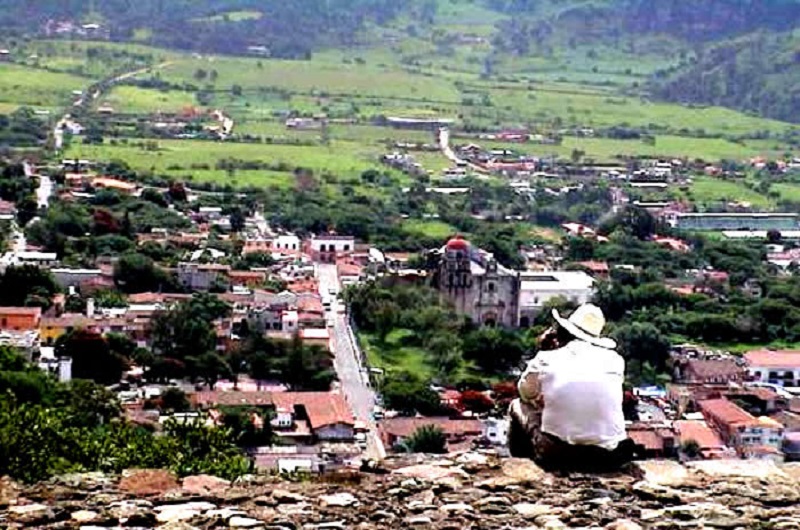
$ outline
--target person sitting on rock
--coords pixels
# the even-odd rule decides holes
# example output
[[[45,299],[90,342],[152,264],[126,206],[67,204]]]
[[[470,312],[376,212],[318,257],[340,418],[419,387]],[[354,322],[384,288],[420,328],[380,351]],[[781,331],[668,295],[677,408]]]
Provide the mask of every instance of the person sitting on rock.
[[[518,384],[520,398],[511,403],[510,412],[509,448],[512,456],[532,458],[545,468],[598,470],[615,469],[632,458],[631,443],[627,438],[623,413],[623,388],[625,365],[623,358],[615,351],[616,343],[613,339],[601,336],[606,321],[602,312],[596,305],[583,304],[566,320],[555,310],[551,313],[556,323],[539,338],[540,351],[529,363]]]

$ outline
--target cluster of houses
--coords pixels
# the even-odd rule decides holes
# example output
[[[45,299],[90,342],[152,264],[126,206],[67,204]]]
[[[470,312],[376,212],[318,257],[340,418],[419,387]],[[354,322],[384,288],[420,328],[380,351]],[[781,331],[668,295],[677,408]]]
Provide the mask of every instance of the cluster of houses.
[[[659,417],[647,416],[629,427],[629,434],[646,456],[673,456],[708,459],[739,458],[784,461],[800,460],[800,351],[754,350],[740,357],[720,352],[708,352],[690,345],[677,346],[673,352],[674,382],[662,391],[642,393],[641,399],[650,404],[650,410],[656,410]]]

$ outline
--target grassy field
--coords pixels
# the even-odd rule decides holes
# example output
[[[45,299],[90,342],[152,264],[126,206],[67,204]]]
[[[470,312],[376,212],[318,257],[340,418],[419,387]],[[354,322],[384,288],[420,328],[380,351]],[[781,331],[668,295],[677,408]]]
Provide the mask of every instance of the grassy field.
[[[444,240],[454,235],[457,231],[454,227],[449,224],[442,221],[434,220],[429,220],[409,219],[402,222],[402,226],[403,230],[411,234],[418,235]]]
[[[787,183],[776,183],[771,186],[770,190],[778,193],[781,199],[800,203],[800,185]]]
[[[290,167],[305,167],[320,173],[328,172],[344,178],[357,176],[367,169],[381,167],[377,160],[380,150],[352,142],[333,141],[328,147],[230,143],[188,140],[161,140],[157,142],[158,150],[149,150],[142,143],[131,140],[127,145],[87,145],[77,142],[71,145],[65,156],[95,160],[122,160],[135,169],[166,175],[181,176],[191,173],[197,180],[222,182],[230,182],[230,175],[227,171],[214,168],[217,161],[228,158],[253,161],[261,161],[273,164],[285,163]],[[208,164],[212,169],[191,169],[202,164]]]
[[[425,380],[430,379],[434,373],[433,367],[426,362],[426,353],[420,348],[404,346],[402,344],[405,338],[414,333],[409,330],[399,329],[393,331],[388,335],[384,344],[378,344],[377,338],[372,335],[364,333],[360,334],[362,344],[365,348],[368,361],[370,367],[381,369],[388,373],[392,371],[406,371],[414,374]]]
[[[87,84],[86,80],[77,76],[61,73],[50,72],[7,63],[0,63],[0,103],[44,107],[55,107],[69,104],[72,90],[82,90]]]
[[[698,203],[706,203],[726,201],[750,202],[753,206],[762,207],[767,207],[772,205],[772,201],[768,198],[748,188],[742,184],[735,182],[727,181],[710,177],[701,176],[694,178],[691,187],[691,195],[694,201]]]
[[[149,114],[159,112],[178,112],[186,108],[199,106],[193,93],[178,91],[163,91],[132,86],[116,86],[96,102],[96,107],[106,104],[110,105],[118,113]]]

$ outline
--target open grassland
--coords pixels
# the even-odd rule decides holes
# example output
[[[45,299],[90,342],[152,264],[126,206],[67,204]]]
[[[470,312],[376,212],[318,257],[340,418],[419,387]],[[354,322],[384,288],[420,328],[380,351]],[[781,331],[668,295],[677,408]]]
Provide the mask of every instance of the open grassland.
[[[784,183],[779,183],[771,185],[770,192],[776,192],[779,196],[782,199],[793,202],[800,203],[800,184]]]
[[[409,330],[400,329],[390,332],[383,344],[379,344],[376,336],[364,333],[360,334],[362,344],[365,348],[368,361],[370,367],[383,370],[388,373],[394,371],[402,371],[412,373],[425,380],[430,379],[434,374],[433,368],[426,360],[426,353],[421,348],[405,346],[402,344],[405,338],[414,333]]]
[[[671,135],[655,136],[655,143],[649,143],[642,140],[621,140],[605,138],[592,138],[564,137],[561,145],[545,145],[476,141],[480,146],[496,149],[507,149],[527,154],[546,157],[553,156],[566,159],[570,159],[574,151],[580,151],[583,155],[582,160],[603,163],[617,162],[631,157],[674,158],[700,159],[709,162],[717,162],[721,160],[743,161],[758,155],[771,157],[782,154],[783,150],[773,148],[765,149],[765,144],[750,145],[747,141],[741,143],[719,138],[694,138]],[[458,143],[466,143],[466,139],[461,138]]]
[[[115,87],[96,102],[96,106],[109,105],[118,113],[149,114],[159,112],[166,112],[170,113],[177,112],[190,107],[197,107],[197,102],[193,93],[173,90],[167,91],[141,88],[133,86],[122,86]]]
[[[402,224],[403,230],[411,234],[418,235],[444,240],[454,235],[457,231],[454,227],[443,221],[433,220],[406,219]]]
[[[0,103],[0,114],[8,114],[13,112],[19,107],[17,104],[9,103]]]
[[[72,75],[45,71],[12,64],[0,63],[0,102],[8,104],[25,105],[41,107],[55,107],[69,104],[72,90],[82,90],[86,84],[85,79]]]
[[[217,72],[215,86],[226,89],[239,84],[245,91],[267,87],[315,95],[345,94],[363,97],[369,96],[452,102],[459,101],[458,92],[451,83],[432,77],[410,74],[401,70],[367,65],[332,63],[320,60],[301,61],[252,59],[248,58],[209,57],[200,59],[194,58],[176,61],[164,68],[161,73],[162,78],[177,83],[193,80],[196,72],[200,70]]]
[[[377,159],[381,150],[353,142],[333,141],[330,146],[304,146],[236,143],[187,140],[161,140],[156,142],[157,150],[149,149],[144,142],[130,141],[126,144],[87,145],[75,142],[67,151],[67,156],[95,160],[122,160],[135,169],[173,176],[195,175],[198,180],[226,182],[230,180],[230,172],[216,168],[217,161],[227,159],[234,159],[246,161],[261,161],[272,165],[283,164],[290,168],[299,167],[308,168],[318,173],[331,173],[341,178],[356,177],[369,168],[381,168]]]
[[[767,207],[772,206],[772,201],[768,198],[750,189],[743,184],[735,182],[704,176],[700,176],[693,179],[690,190],[692,199],[697,203],[732,202],[748,202],[757,207]]]

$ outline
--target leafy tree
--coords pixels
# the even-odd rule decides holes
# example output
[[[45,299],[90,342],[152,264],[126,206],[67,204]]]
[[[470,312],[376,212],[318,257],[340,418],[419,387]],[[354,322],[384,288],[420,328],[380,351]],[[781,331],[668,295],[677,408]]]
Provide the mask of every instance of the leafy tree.
[[[40,306],[46,309],[51,306],[51,298],[59,290],[52,275],[48,270],[31,265],[23,265],[21,266],[9,266],[0,279],[0,305],[7,306]]]
[[[72,376],[77,379],[88,379],[103,384],[111,384],[119,381],[126,366],[126,360],[117,353],[112,352],[107,341],[99,334],[89,330],[77,329],[59,337],[56,343],[56,355],[60,357],[70,357],[72,361]]]
[[[410,436],[405,440],[404,445],[408,452],[417,453],[424,453],[443,454],[447,452],[447,442],[446,437],[442,429],[433,425],[422,425]]]
[[[190,403],[184,391],[176,387],[169,387],[163,391],[160,397],[161,409],[165,411],[180,412],[184,412],[190,409]]]
[[[670,342],[659,330],[655,325],[648,323],[635,322],[631,324],[617,326],[611,336],[617,341],[620,354],[628,361],[638,361],[640,369],[638,375],[643,376],[644,363],[648,363],[659,372],[666,369],[670,348]]]
[[[139,253],[130,253],[121,256],[114,266],[114,279],[117,286],[126,293],[133,293],[155,291],[161,290],[167,283],[166,274],[156,266],[152,259]]]
[[[442,412],[441,400],[436,392],[414,375],[407,372],[391,372],[380,389],[387,409],[395,410],[404,415],[413,415],[417,413],[427,416],[435,416]]]
[[[693,459],[700,456],[700,448],[699,443],[693,439],[689,439],[684,441],[681,445],[681,452],[688,457]]]
[[[483,369],[492,373],[502,372],[518,366],[526,352],[525,346],[520,335],[510,330],[495,328],[481,328],[467,334],[463,341],[463,353],[465,359],[474,361]]]
[[[232,377],[232,371],[230,366],[227,361],[218,354],[213,352],[208,352],[196,357],[191,357],[187,359],[191,364],[193,373],[204,381],[212,391],[219,379],[226,379]]]

